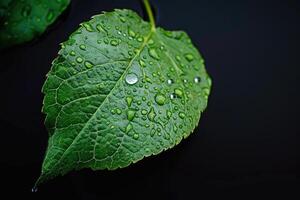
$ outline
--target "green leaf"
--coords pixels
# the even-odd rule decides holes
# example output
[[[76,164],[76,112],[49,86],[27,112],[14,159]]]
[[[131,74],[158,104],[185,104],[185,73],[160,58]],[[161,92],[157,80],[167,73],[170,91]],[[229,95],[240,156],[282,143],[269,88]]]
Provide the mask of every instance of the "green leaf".
[[[43,33],[49,25],[51,25],[56,19],[66,8],[69,4],[70,0],[9,0],[1,0],[0,3],[0,48],[3,48],[22,43],[29,41]]]
[[[90,21],[82,23],[80,28],[71,35],[68,41],[64,42],[58,56],[54,61],[43,88],[45,94],[43,112],[47,114],[45,123],[49,131],[49,143],[38,184],[59,175],[63,175],[72,170],[77,170],[83,168],[90,168],[94,170],[123,168],[148,156],[157,154],[176,145],[184,138],[188,137],[198,123],[201,113],[206,107],[211,85],[211,81],[204,67],[204,61],[186,33],[181,31],[167,31],[161,28],[154,28],[150,23],[143,21],[135,12],[128,10],[117,10],[92,17]]]

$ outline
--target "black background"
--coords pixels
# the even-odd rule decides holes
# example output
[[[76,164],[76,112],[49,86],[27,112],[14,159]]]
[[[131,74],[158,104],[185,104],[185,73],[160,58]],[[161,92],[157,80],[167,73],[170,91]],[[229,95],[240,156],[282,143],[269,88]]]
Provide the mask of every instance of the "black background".
[[[44,116],[40,113],[43,96],[40,91],[52,61],[56,57],[60,42],[67,40],[69,34],[76,30],[79,23],[104,10],[109,11],[115,8],[130,8],[143,15],[140,2],[136,0],[74,0],[70,7],[55,25],[41,37],[33,42],[1,52],[0,63],[0,89],[1,93],[0,104],[0,170],[1,194],[8,193],[11,200],[16,195],[33,199],[128,199],[200,199],[207,195],[213,196],[230,197],[237,196],[241,199],[251,196],[259,197],[284,195],[285,199],[299,199],[299,148],[297,151],[299,128],[299,87],[298,80],[300,72],[299,59],[299,35],[300,9],[298,0],[280,1],[244,0],[240,1],[226,0],[195,1],[195,0],[152,1],[157,10],[157,24],[169,30],[183,29],[187,32],[206,60],[207,69],[213,79],[213,88],[208,107],[203,116],[198,127],[190,137],[175,148],[154,157],[148,158],[125,169],[114,171],[101,171],[93,172],[88,169],[70,173],[63,177],[59,177],[41,186],[37,193],[31,193],[31,188],[39,174],[48,136],[43,124]]]

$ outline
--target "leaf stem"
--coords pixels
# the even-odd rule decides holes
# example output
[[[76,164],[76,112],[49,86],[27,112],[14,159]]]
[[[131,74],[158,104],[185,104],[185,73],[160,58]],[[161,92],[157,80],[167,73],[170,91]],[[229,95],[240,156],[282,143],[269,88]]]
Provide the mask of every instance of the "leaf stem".
[[[155,31],[156,27],[155,29],[155,22],[153,14],[150,3],[149,4],[149,0],[143,0],[144,5],[150,21],[151,26],[151,30],[154,31]]]

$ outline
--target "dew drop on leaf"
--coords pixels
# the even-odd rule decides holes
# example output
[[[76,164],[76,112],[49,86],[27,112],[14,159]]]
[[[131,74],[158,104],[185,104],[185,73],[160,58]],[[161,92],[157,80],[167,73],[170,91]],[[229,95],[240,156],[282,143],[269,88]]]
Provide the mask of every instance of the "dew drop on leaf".
[[[92,68],[94,66],[91,62],[87,61],[86,60],[84,64],[86,68]]]
[[[118,107],[116,110],[116,113],[120,115],[122,112]]]
[[[114,39],[113,40],[112,39],[110,43],[112,46],[116,46],[120,43],[116,40]]]
[[[129,123],[126,127],[125,131],[127,135],[133,128],[133,127],[131,123]]]
[[[76,55],[75,51],[71,51],[69,54],[72,56],[75,56]]]
[[[147,110],[143,109],[141,111],[142,115],[146,115],[147,114]]]
[[[131,96],[127,96],[129,97],[126,97],[126,101],[129,108],[130,107],[132,103],[133,99]]]
[[[173,84],[175,82],[171,79],[168,79],[167,82],[169,84]]]
[[[127,118],[130,122],[131,121],[134,119],[136,111],[131,109],[130,108],[127,112]]]
[[[155,49],[154,48],[150,48],[149,51],[149,55],[153,58],[157,60],[161,59],[160,58]]]
[[[78,47],[82,50],[85,50],[86,48],[87,47],[83,44],[82,44]]]
[[[155,97],[155,100],[158,105],[164,105],[164,104],[166,100],[165,96],[161,94],[157,94]]]
[[[183,95],[183,91],[180,89],[175,89],[174,91],[177,96],[182,97]]]
[[[190,62],[194,60],[194,56],[193,55],[188,53],[189,54],[185,54],[185,56],[186,60]]]
[[[80,57],[77,57],[76,60],[78,63],[82,63],[83,61],[84,60]]]
[[[138,78],[136,74],[132,73],[129,74],[128,73],[125,79],[127,84],[132,85],[138,82]]]
[[[154,119],[156,116],[156,114],[153,108],[153,106],[148,114],[148,118],[150,121],[154,121]]]
[[[199,83],[201,80],[201,78],[199,77],[195,77],[194,80],[195,83]]]
[[[83,23],[84,28],[89,32],[93,32],[93,30],[92,26],[88,23]]]
[[[135,133],[133,136],[134,139],[138,139],[139,138],[139,134]]]
[[[183,112],[179,112],[179,116],[181,119],[185,118],[185,114]]]
[[[51,22],[53,20],[54,16],[54,14],[52,10],[51,9],[48,13],[46,18],[48,22]]]

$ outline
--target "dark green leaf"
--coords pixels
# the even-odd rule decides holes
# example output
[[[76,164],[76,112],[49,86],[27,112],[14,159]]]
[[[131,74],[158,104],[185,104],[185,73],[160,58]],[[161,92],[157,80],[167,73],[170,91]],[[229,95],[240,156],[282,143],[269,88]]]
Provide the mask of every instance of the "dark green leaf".
[[[66,8],[71,0],[6,0],[2,0],[0,3],[0,48],[2,48],[29,41],[43,33],[49,25],[53,23],[56,19]]]
[[[49,143],[40,178],[38,184],[58,175],[62,175],[74,169],[90,168],[94,170],[103,169],[115,169],[125,167],[148,156],[157,154],[176,145],[184,138],[188,137],[198,123],[201,113],[206,107],[211,85],[211,80],[205,70],[202,58],[185,32],[179,31],[166,31],[161,28],[151,28],[150,23],[144,21],[135,13],[129,10],[114,10],[116,11],[95,16],[88,22],[82,23],[80,28],[71,35],[68,41],[64,42],[58,56],[54,61],[43,88],[45,94],[43,112],[47,114],[45,123],[49,131]]]

